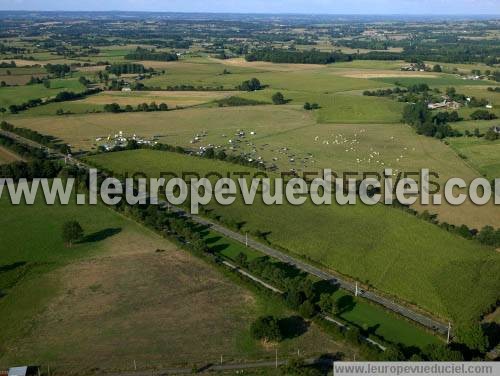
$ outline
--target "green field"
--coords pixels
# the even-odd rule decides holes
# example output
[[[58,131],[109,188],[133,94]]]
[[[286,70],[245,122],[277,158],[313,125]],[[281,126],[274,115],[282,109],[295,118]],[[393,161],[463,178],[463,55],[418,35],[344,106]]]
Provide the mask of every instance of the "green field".
[[[269,233],[268,239],[272,244],[280,247],[299,257],[306,258],[338,272],[351,277],[388,294],[399,297],[407,302],[416,304],[425,310],[443,318],[458,319],[476,319],[498,299],[500,283],[496,277],[500,271],[500,254],[491,249],[451,234],[401,211],[379,205],[368,207],[360,204],[353,206],[314,206],[310,202],[297,208],[286,204],[279,206],[265,206],[259,200],[251,206],[244,206],[238,199],[238,203],[225,207],[213,206],[215,212],[237,223],[244,223],[243,230],[251,233],[257,230]],[[140,150],[100,155],[89,157],[90,161],[119,173],[141,171],[150,176],[156,176],[161,171],[179,172],[192,170],[196,172],[246,170],[242,167],[172,153]],[[474,298],[463,301],[464,295]]]
[[[394,343],[401,343],[407,346],[417,346],[422,348],[431,343],[438,343],[439,339],[422,329],[387,311],[383,308],[367,302],[360,299],[356,299],[342,290],[337,290],[334,294],[337,304],[341,305],[339,301],[348,300],[353,302],[352,306],[338,316],[349,325],[353,325],[365,330],[373,329],[371,334],[375,339],[380,338],[386,341]],[[219,254],[231,260],[236,261],[236,256],[241,253],[246,254],[248,262],[263,255],[233,240],[211,235],[214,238],[219,240],[210,243],[212,248],[220,248]]]
[[[500,177],[500,140],[494,141],[490,141],[475,137],[463,137],[459,138],[451,138],[448,140],[453,149],[459,154],[466,157],[466,161],[476,168],[479,172],[490,179],[494,179]]]
[[[274,357],[274,348],[265,347],[250,338],[249,325],[258,316],[268,314],[288,317],[292,314],[279,303],[243,289],[201,261],[180,250],[154,233],[102,206],[47,206],[40,202],[32,206],[12,206],[3,197],[0,201],[0,236],[2,240],[0,247],[0,338],[0,367],[33,362],[45,366],[50,363],[53,372],[81,372],[98,367],[102,369],[132,369],[134,359],[140,368],[183,366],[218,361],[223,354],[225,361],[244,361]],[[351,348],[333,341],[312,324],[305,333],[285,340],[278,347],[281,356],[292,356],[299,348],[306,357],[338,351],[349,354]],[[82,224],[86,237],[84,241],[69,248],[65,247],[60,237],[62,222],[74,218]]]
[[[19,104],[24,103],[31,99],[46,98],[52,97],[64,90],[76,92],[83,91],[84,87],[75,79],[55,79],[51,81],[51,87],[47,88],[42,84],[8,87],[0,88],[0,107],[9,108],[7,107],[13,104]]]
[[[439,77],[435,78],[412,78],[408,77],[386,78],[380,78],[375,80],[390,84],[394,84],[397,82],[404,86],[408,86],[423,83],[427,83],[430,87],[443,86],[453,86],[457,87],[462,86],[483,86],[487,87],[492,85],[492,81],[474,80],[464,80],[460,78],[453,75],[447,75],[443,74]]]

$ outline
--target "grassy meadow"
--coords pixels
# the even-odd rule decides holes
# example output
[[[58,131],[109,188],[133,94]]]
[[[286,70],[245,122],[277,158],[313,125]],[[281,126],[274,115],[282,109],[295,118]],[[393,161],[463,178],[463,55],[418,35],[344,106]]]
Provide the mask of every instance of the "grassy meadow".
[[[352,206],[315,206],[309,202],[297,208],[287,204],[276,206],[265,206],[258,198],[252,206],[246,206],[239,200],[231,206],[221,207],[214,204],[210,207],[224,218],[239,223],[244,223],[242,231],[254,232],[258,230],[270,234],[266,237],[272,244],[286,250],[296,256],[312,261],[332,270],[353,278],[386,293],[400,298],[440,317],[454,319],[476,318],[498,300],[499,282],[495,276],[500,272],[500,254],[493,249],[448,233],[429,223],[420,220],[404,212],[379,205],[370,207],[360,204]],[[178,154],[145,150],[138,150],[92,156],[88,160],[119,173],[141,171],[152,177],[163,171],[177,172],[191,171],[203,174],[209,171],[242,171],[243,167]],[[464,294],[475,298],[463,303]]]
[[[29,363],[51,364],[52,371],[70,372],[86,370],[97,367],[104,369],[132,369],[134,359],[139,369],[154,367],[188,366],[217,361],[222,354],[226,362],[272,358],[275,351],[250,338],[249,325],[258,315],[273,314],[286,318],[292,315],[280,304],[244,289],[214,269],[141,226],[102,206],[46,206],[40,200],[34,205],[11,206],[4,197],[0,201],[0,236],[2,240],[0,247],[0,337],[4,339],[0,347],[0,366]],[[281,355],[290,356],[300,349],[304,355],[312,356],[330,352],[351,353],[349,347],[335,342],[312,324],[304,333],[286,339],[277,347]],[[65,220],[79,220],[85,231],[85,240],[68,249],[61,240],[60,229]]]
[[[38,84],[19,86],[4,87],[0,88],[0,107],[8,108],[11,105],[24,103],[31,99],[46,98],[53,97],[63,90],[77,92],[84,90],[84,86],[79,83],[77,79],[55,79],[50,81],[51,83],[50,88],[46,88],[43,84]]]
[[[422,328],[415,325],[394,314],[390,313],[383,308],[367,302],[362,299],[355,299],[353,296],[342,290],[337,290],[334,294],[334,298],[338,306],[347,306],[337,317],[348,325],[356,326],[361,329],[367,331],[372,328],[370,335],[373,339],[377,340],[381,339],[393,343],[401,343],[407,346],[417,346],[422,348],[431,343],[440,343],[439,339]],[[240,253],[244,253],[249,261],[262,256],[259,252],[246,247],[242,244],[230,239],[222,238],[216,234],[210,234],[207,239],[211,245],[212,249],[217,249],[219,255],[237,263],[237,257]],[[344,302],[350,302],[346,305]]]
[[[484,139],[473,137],[466,137],[462,138],[452,138],[448,140],[452,148],[476,169],[483,175],[491,179],[499,178],[500,174],[500,140],[494,141],[489,141]]]

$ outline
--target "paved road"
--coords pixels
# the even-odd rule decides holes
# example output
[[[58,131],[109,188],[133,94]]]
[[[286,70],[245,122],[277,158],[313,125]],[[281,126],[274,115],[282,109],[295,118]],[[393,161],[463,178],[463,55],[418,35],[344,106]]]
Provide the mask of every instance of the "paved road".
[[[283,252],[256,241],[248,238],[248,246],[262,253],[286,263],[293,265],[299,269],[304,271],[321,279],[337,284],[342,288],[353,293],[357,292],[355,283],[345,280],[316,267],[299,260]],[[394,302],[373,292],[362,290],[358,288],[358,295],[377,303],[392,311],[401,315],[426,327],[443,334],[447,333],[448,329],[447,325],[429,317]],[[246,236],[226,228],[209,220],[188,213],[181,209],[170,206],[170,210],[180,213],[190,218],[195,222],[209,227],[218,232],[226,236],[243,244],[247,244]]]
[[[338,277],[319,268],[306,263],[295,258],[287,254],[249,238],[247,240],[244,235],[228,229],[218,224],[206,219],[190,214],[179,208],[169,205],[169,209],[175,212],[180,213],[190,218],[195,222],[209,227],[218,232],[230,238],[261,252],[262,253],[286,263],[293,265],[299,269],[304,271],[321,279],[337,284],[342,288],[353,293],[356,293],[356,284]],[[446,334],[449,326],[445,324],[384,297],[373,292],[358,289],[358,295],[383,306],[389,310],[399,314],[426,327],[442,334]],[[45,147],[35,142],[9,132],[0,130],[0,133],[17,140],[18,141],[32,146]],[[89,167],[77,160],[73,159],[69,162],[88,168]],[[61,158],[66,158],[63,154],[56,152],[52,150],[51,152]]]

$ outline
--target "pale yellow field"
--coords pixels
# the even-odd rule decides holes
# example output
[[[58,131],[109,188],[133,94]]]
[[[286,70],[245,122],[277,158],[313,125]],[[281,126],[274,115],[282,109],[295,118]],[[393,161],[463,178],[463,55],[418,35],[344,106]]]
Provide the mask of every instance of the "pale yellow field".
[[[14,61],[18,67],[40,65],[42,66],[50,63],[51,64],[64,64],[80,63],[82,64],[86,62],[82,61],[72,60],[62,58],[60,59],[42,60],[35,60],[13,59],[8,59],[0,60],[0,63],[4,62],[9,63],[12,61]]]
[[[194,92],[190,91],[138,91],[128,92],[106,91],[96,95],[90,96],[78,102],[93,104],[107,104],[115,102],[121,105],[137,105],[143,103],[148,103],[155,102],[158,104],[164,102],[171,107],[180,106],[191,106],[209,102],[215,100],[238,94],[238,92],[230,91],[205,92],[199,91]]]
[[[395,77],[412,77],[431,78],[435,78],[439,76],[431,73],[419,72],[412,72],[388,70],[375,70],[371,71],[363,70],[339,70],[341,69],[335,71],[339,76],[355,78],[359,78],[370,79],[374,78]]]
[[[311,70],[324,69],[328,67],[326,65],[312,64],[283,64],[267,62],[255,61],[257,62],[249,62],[242,58],[235,58],[231,59],[223,60],[212,59],[210,60],[225,65],[230,66],[252,68],[256,69],[260,69],[268,71],[294,71]]]

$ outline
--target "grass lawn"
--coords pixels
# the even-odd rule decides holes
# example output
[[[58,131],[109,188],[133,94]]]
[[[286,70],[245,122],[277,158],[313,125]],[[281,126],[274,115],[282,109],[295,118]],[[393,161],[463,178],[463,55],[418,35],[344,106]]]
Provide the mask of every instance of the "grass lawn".
[[[401,211],[380,205],[368,207],[361,204],[352,206],[315,206],[309,203],[296,208],[286,204],[279,206],[264,206],[259,199],[251,206],[246,206],[238,199],[232,206],[220,207],[214,204],[212,208],[224,218],[244,223],[243,230],[251,233],[257,230],[270,233],[267,240],[297,256],[310,259],[326,267],[358,280],[388,294],[399,297],[441,317],[455,320],[476,318],[498,299],[499,281],[495,276],[500,272],[500,254],[492,249],[453,235]],[[93,156],[88,159],[119,173],[141,171],[150,176],[157,176],[160,171],[182,172],[189,171],[204,173],[208,171],[245,171],[242,167],[173,153],[139,150]],[[465,303],[462,299],[464,295],[471,297]]]
[[[302,108],[306,102],[319,104],[321,108],[311,113],[316,114],[317,122],[322,123],[363,124],[376,123],[399,123],[404,104],[389,99],[363,96],[357,91],[336,94],[300,91],[294,90],[283,90],[281,91],[288,103],[298,109]],[[272,103],[272,95],[277,91],[272,89],[267,89],[248,93],[234,94],[240,97],[256,100],[268,103]]]
[[[24,103],[31,99],[54,97],[58,93],[65,90],[74,92],[83,91],[84,87],[75,79],[55,79],[51,81],[51,87],[47,88],[42,84],[7,87],[0,88],[0,107],[8,108],[11,104],[19,104]]]
[[[266,348],[249,336],[249,325],[258,315],[271,314],[288,317],[292,314],[275,302],[245,290],[207,265],[141,226],[102,206],[47,206],[39,202],[32,206],[12,206],[2,197],[0,204],[2,215],[0,219],[0,291],[0,337],[4,339],[0,346],[0,367],[5,368],[16,364],[35,363],[45,366],[50,363],[52,371],[69,372],[87,370],[97,367],[104,369],[132,369],[134,359],[139,368],[153,367],[191,366],[195,363],[217,362],[222,354],[225,361],[253,360],[274,357],[274,348]],[[305,333],[285,340],[279,346],[280,356],[291,356],[299,349],[307,356],[340,351],[349,354],[350,348],[334,342],[312,324]],[[60,229],[63,221],[77,219],[85,230],[87,240],[68,249],[60,239]]]
[[[490,179],[494,179],[500,177],[500,140],[494,141],[489,141],[481,138],[473,137],[461,137],[459,138],[451,138],[447,140],[455,151],[459,154],[466,157],[467,162],[473,166],[482,174]]]

